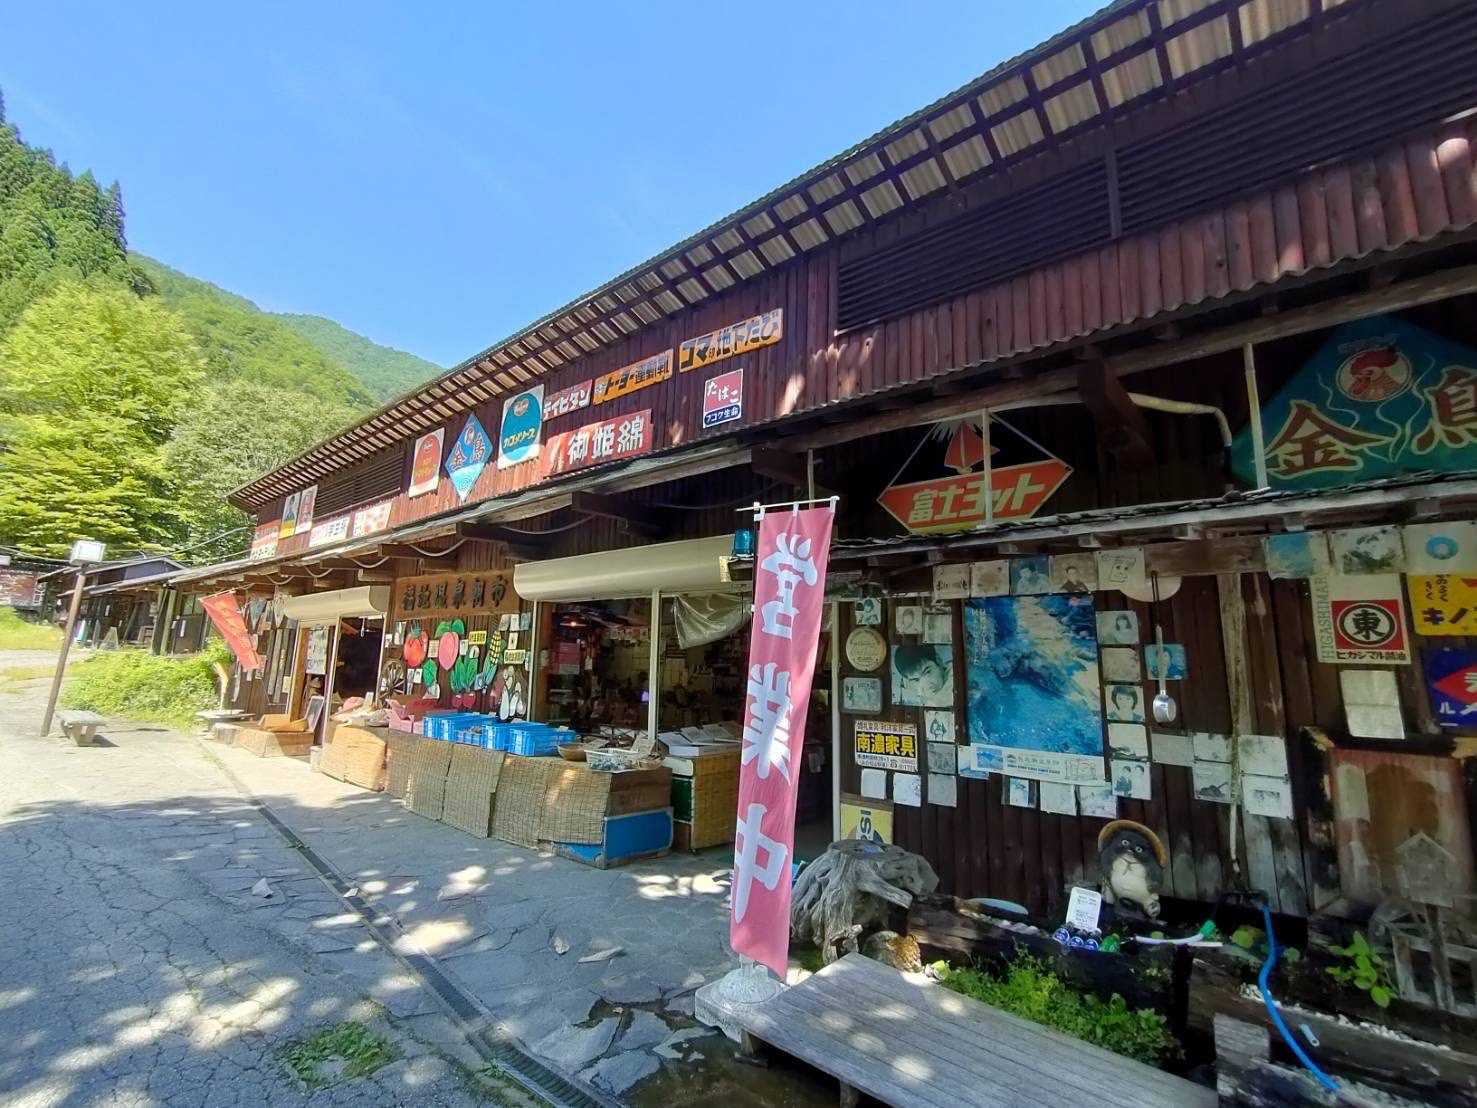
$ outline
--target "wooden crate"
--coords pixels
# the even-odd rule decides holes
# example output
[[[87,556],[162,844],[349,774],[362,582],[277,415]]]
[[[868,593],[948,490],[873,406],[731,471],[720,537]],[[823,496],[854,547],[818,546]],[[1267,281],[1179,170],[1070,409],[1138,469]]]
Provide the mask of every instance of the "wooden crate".
[[[385,788],[387,746],[383,738],[370,729],[344,724],[336,728],[330,741],[326,745],[317,769],[328,776],[375,792]]]
[[[671,802],[673,779],[671,771],[663,766],[650,769],[634,770],[608,774],[611,780],[609,797],[605,813],[609,816],[615,816],[667,807]]]
[[[639,812],[605,818],[602,822],[602,833],[598,842],[592,844],[557,842],[547,843],[561,856],[603,869],[661,856],[669,851],[674,836],[670,808],[662,808],[654,811]]]
[[[238,734],[235,746],[259,757],[302,757],[307,755],[313,746],[313,733],[309,731],[290,732],[286,731],[269,731],[252,727],[243,727]]]
[[[675,833],[675,849],[693,851],[732,842],[735,836],[740,750],[737,746],[692,758],[668,758],[664,764],[673,771],[671,801],[677,826]]]

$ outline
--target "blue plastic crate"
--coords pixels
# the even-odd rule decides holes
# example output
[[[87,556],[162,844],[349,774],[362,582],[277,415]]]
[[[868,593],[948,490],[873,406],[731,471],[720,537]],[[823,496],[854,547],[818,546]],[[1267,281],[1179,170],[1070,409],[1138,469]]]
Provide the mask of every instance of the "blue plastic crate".
[[[556,853],[598,868],[606,868],[627,863],[636,859],[664,854],[671,849],[673,838],[672,808],[664,808],[618,816],[604,817],[601,842],[597,844],[553,842]]]

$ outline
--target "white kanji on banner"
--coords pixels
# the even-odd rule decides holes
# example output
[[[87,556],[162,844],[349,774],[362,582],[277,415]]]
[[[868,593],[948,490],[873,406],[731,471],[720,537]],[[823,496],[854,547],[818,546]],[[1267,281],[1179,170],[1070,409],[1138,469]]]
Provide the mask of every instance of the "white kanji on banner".
[[[760,779],[767,778],[771,767],[777,768],[785,779],[789,781],[791,700],[789,694],[791,673],[778,670],[776,663],[772,662],[751,667],[746,693],[750,699],[743,734],[742,765],[754,764]]]

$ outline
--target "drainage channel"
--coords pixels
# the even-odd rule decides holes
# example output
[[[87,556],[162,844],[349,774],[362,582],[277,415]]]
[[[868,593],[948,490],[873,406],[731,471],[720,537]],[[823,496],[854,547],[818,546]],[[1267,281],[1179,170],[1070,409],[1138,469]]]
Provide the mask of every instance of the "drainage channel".
[[[559,1108],[619,1108],[619,1103],[559,1074],[524,1051],[467,992],[450,979],[430,954],[404,949],[411,945],[393,918],[377,911],[358,894],[357,890],[277,816],[201,739],[196,744],[256,812],[261,815],[293,850],[299,853],[334,892],[357,914],[378,943],[436,997],[453,1018],[471,1046],[485,1060],[523,1088]]]

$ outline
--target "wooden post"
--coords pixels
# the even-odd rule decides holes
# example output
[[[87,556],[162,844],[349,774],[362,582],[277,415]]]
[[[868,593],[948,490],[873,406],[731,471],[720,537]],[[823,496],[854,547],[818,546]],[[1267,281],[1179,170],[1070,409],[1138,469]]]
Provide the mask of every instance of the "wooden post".
[[[77,568],[77,577],[71,600],[59,656],[57,662],[40,731],[41,736],[49,735],[69,653],[82,601],[85,584],[86,570],[80,564]]]
[[[832,818],[832,842],[840,839],[841,756],[840,671],[839,657],[841,648],[840,601],[831,601],[831,611],[830,668],[831,672],[831,789],[833,813]]]
[[[990,419],[990,409],[986,408],[981,411],[982,465],[982,477],[984,497],[984,524],[992,524],[994,519],[994,499],[992,483],[992,469]]]
[[[1244,372],[1249,409],[1248,413],[1256,488],[1265,489],[1268,485],[1263,428],[1262,423],[1253,343],[1247,342],[1242,345]]]
[[[654,744],[658,732],[660,684],[659,670],[661,657],[660,648],[660,633],[661,621],[660,617],[661,593],[660,589],[654,589],[651,596],[651,608],[649,644],[648,711],[648,738]]]

